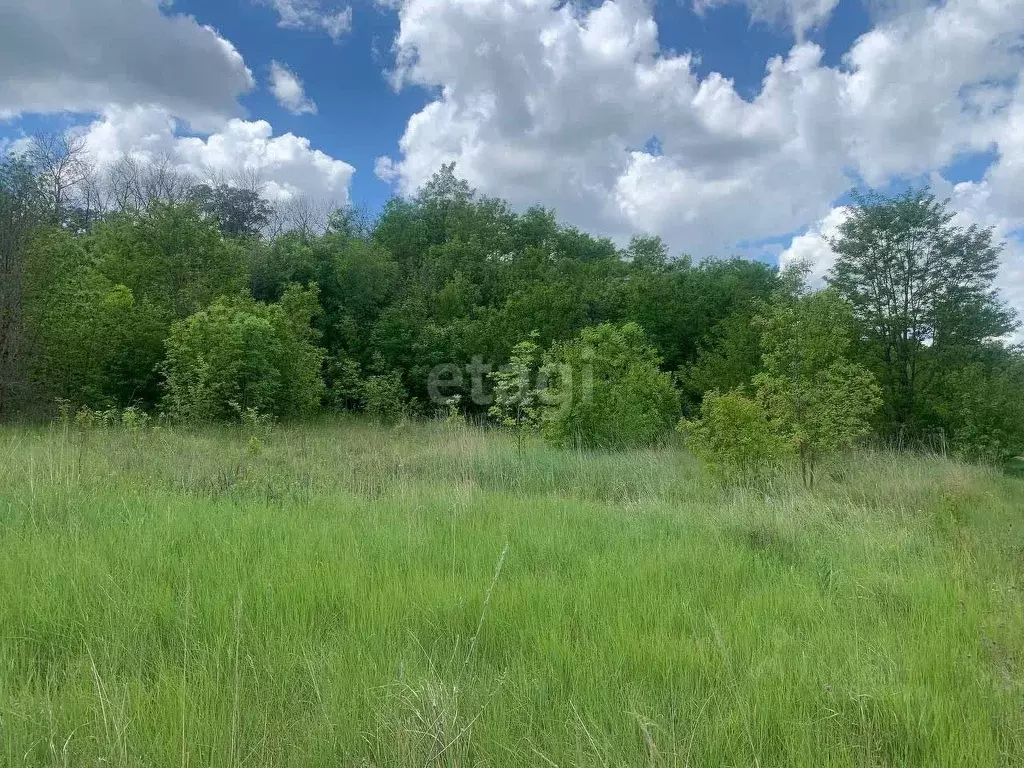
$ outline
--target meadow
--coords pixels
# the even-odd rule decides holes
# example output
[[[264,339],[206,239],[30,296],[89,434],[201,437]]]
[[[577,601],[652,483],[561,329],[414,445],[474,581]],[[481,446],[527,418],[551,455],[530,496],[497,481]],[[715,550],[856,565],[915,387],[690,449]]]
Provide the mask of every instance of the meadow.
[[[711,478],[680,446],[618,454],[565,451],[489,431],[429,422],[385,427],[346,419],[276,429],[142,430],[8,427],[0,430],[0,765],[14,766],[759,766],[1024,766],[1024,479],[949,459],[865,452],[832,464],[811,492],[788,475],[758,487],[730,487]]]

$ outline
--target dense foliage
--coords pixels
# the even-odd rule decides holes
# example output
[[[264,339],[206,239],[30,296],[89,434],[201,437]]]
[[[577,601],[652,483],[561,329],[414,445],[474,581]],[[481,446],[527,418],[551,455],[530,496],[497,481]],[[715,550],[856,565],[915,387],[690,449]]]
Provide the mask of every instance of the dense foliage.
[[[324,409],[366,409],[380,419],[460,410],[467,416],[515,428],[536,425],[554,442],[609,447],[657,443],[682,413],[696,418],[707,391],[730,392],[757,400],[776,433],[809,462],[867,432],[905,445],[926,442],[979,458],[998,459],[1024,451],[1024,353],[1005,342],[1016,323],[993,289],[1000,248],[987,230],[957,228],[944,205],[926,192],[861,198],[834,245],[838,258],[830,278],[835,294],[811,295],[802,280],[768,265],[741,259],[694,261],[671,253],[659,238],[636,237],[624,248],[558,223],[552,210],[513,211],[504,201],[478,195],[446,165],[414,198],[391,200],[373,222],[348,209],[317,219],[314,206],[290,205],[288,218],[260,197],[255,185],[196,182],[127,158],[109,171],[100,190],[72,143],[40,143],[37,153],[0,160],[0,417],[44,415],[61,399],[96,410],[130,407],[195,418],[234,418],[247,408],[284,418]],[[304,309],[296,316],[287,305],[301,294]]]
[[[681,420],[677,428],[686,436],[690,449],[719,476],[741,482],[760,479],[764,473],[785,455],[786,444],[770,425],[767,412],[758,401],[735,389],[725,393],[713,390],[705,394],[697,420]]]
[[[556,343],[546,356],[542,372],[544,376],[542,431],[554,444],[587,447],[620,448],[653,445],[670,432],[679,415],[678,397],[668,374],[660,370],[661,360],[638,324],[630,323],[620,326],[606,323],[596,327],[584,329],[576,340]]]
[[[1021,353],[991,355],[988,342],[1012,332],[1016,326],[1014,315],[1000,300],[993,285],[998,269],[1001,248],[988,229],[957,227],[947,207],[924,189],[888,199],[875,194],[860,197],[833,244],[837,257],[829,282],[853,304],[860,342],[858,356],[875,374],[885,396],[878,428],[885,434],[901,433],[916,436],[931,430],[967,434],[954,424],[956,406],[947,399],[971,398],[977,382],[968,383],[962,368],[971,368],[990,381],[1005,375],[1005,367],[1020,369]]]
[[[821,456],[847,447],[870,430],[869,421],[880,405],[879,391],[872,375],[866,368],[848,359],[853,316],[850,307],[831,288],[792,300],[778,300],[756,320],[761,328],[764,368],[753,380],[758,399],[776,433],[784,437],[798,457],[805,482],[813,486],[815,469]]]
[[[240,417],[250,412],[280,417],[302,416],[316,411],[324,394],[321,370],[324,354],[316,344],[317,334],[309,324],[319,310],[316,290],[290,286],[279,302],[272,304],[259,303],[246,296],[218,299],[209,307],[173,324],[167,343],[167,357],[163,369],[166,379],[166,393],[163,403],[168,414],[179,419],[201,423]]]
[[[537,335],[535,331],[529,339],[522,341],[513,348],[509,363],[490,373],[490,378],[493,384],[493,393],[494,404],[489,411],[489,415],[502,425],[516,430],[520,435],[523,431],[536,428],[540,420],[543,405],[540,392],[534,385],[534,379],[538,365],[538,346],[534,340]]]

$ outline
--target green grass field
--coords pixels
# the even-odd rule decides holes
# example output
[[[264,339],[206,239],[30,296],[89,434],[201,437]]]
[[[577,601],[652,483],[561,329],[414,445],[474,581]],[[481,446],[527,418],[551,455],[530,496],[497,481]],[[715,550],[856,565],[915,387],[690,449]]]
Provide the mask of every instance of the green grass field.
[[[811,493],[787,478],[762,489],[721,488],[680,448],[616,455],[563,452],[492,433],[427,424],[388,428],[344,421],[276,430],[255,441],[239,430],[176,433],[0,429],[0,765],[23,766],[1024,766],[1024,480],[940,459],[866,455],[833,467]]]

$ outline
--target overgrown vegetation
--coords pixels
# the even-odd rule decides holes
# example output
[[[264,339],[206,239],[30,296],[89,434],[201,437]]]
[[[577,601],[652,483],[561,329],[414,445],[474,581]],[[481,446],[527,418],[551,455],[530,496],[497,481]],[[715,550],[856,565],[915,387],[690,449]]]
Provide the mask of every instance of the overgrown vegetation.
[[[810,485],[821,457],[870,436],[897,447],[929,447],[999,464],[1024,452],[1024,352],[1005,341],[1017,322],[993,288],[1001,248],[988,230],[955,227],[950,211],[926,191],[859,198],[833,247],[838,257],[826,290],[809,289],[799,268],[786,273],[751,261],[672,258],[659,238],[637,237],[625,248],[558,224],[551,210],[512,211],[503,201],[478,195],[445,166],[413,199],[393,199],[372,223],[351,210],[284,222],[259,194],[258,184],[200,183],[126,157],[99,181],[73,138],[38,140],[29,154],[0,162],[0,284],[0,416],[46,417],[59,399],[96,411],[130,407],[180,420],[238,420],[248,409],[281,420],[325,411],[364,410],[380,422],[453,411],[515,430],[537,428],[554,444],[612,448],[655,446],[667,438],[681,411],[694,424],[708,391],[757,399],[772,433],[799,461]],[[703,452],[722,440],[707,434]]]
[[[853,324],[849,307],[833,290],[824,290],[814,294],[777,302],[755,321],[763,329],[762,340],[764,369],[752,379],[757,396],[775,432],[784,438],[798,457],[804,482],[813,485],[816,467],[822,455],[851,447],[855,440],[870,431],[869,421],[880,405],[879,390],[871,373],[848,358]]]
[[[989,231],[957,228],[945,206],[926,192],[859,198],[833,247],[838,257],[825,288],[807,286],[806,272],[745,261],[672,258],[659,238],[637,237],[624,248],[559,224],[550,210],[512,211],[503,201],[477,195],[446,166],[413,199],[393,199],[374,222],[345,209],[317,219],[311,206],[285,221],[253,184],[202,183],[126,157],[98,179],[73,137],[38,140],[26,157],[0,159],[0,531],[0,763],[7,765],[419,766],[1024,765],[1024,607],[1021,578],[1024,429],[1024,350],[1005,341],[1018,326],[993,289],[1000,248]]]
[[[554,344],[546,356],[542,371],[546,380],[542,395],[542,431],[553,444],[595,448],[625,448],[652,446],[669,433],[679,414],[678,398],[668,374],[661,371],[659,355],[649,344],[643,330],[634,322],[619,327],[609,324],[584,329],[576,340]]]
[[[7,766],[411,766],[775,766],[788,768],[881,765],[1019,766],[1024,763],[1024,585],[1021,568],[1024,481],[949,459],[870,452],[823,464],[813,492],[785,471],[757,487],[721,488],[677,447],[622,453],[563,451],[527,434],[523,451],[502,432],[411,422],[388,430],[357,420],[273,428],[255,422],[215,430],[137,429],[110,418],[104,425],[0,430],[0,764]]]
[[[696,456],[723,480],[740,484],[764,480],[767,474],[779,464],[787,454],[787,445],[781,436],[773,430],[766,411],[758,401],[744,395],[738,388],[725,393],[714,391],[706,393],[697,419],[691,421],[683,420],[678,424],[678,431],[686,436],[688,445]]]
[[[277,304],[263,304],[246,297],[218,299],[209,307],[173,324],[167,342],[165,411],[177,420],[201,424],[238,418],[241,413],[251,410],[277,418],[285,418],[313,414],[319,408],[324,392],[321,370],[324,354],[316,344],[318,334],[309,325],[319,310],[316,291],[290,286]]]

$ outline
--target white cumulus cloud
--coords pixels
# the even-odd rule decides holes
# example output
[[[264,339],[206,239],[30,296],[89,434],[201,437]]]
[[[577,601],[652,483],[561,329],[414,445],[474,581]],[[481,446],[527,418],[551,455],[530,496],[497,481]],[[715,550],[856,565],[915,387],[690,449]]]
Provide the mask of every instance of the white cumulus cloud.
[[[798,39],[803,39],[807,32],[825,23],[831,15],[840,0],[694,0],[693,7],[698,14],[702,14],[708,9],[718,6],[733,3],[741,3],[747,6],[753,20],[770,23],[781,23],[791,28]]]
[[[241,171],[256,175],[263,184],[263,194],[270,200],[284,202],[301,197],[333,200],[342,205],[349,203],[349,187],[354,170],[352,166],[312,147],[309,140],[290,133],[274,136],[271,125],[265,121],[230,120],[218,131],[203,137],[176,135],[176,123],[168,112],[156,108],[137,107],[128,109],[115,108],[106,111],[102,117],[82,130],[91,157],[100,168],[108,167],[127,154],[141,160],[168,160],[174,169],[201,179],[229,177]]]
[[[835,261],[835,255],[829,242],[838,236],[839,229],[849,216],[850,210],[847,206],[836,206],[823,219],[810,227],[807,232],[793,238],[789,247],[782,252],[779,257],[780,266],[789,267],[801,262],[806,263],[810,268],[809,282],[816,287],[824,286],[825,278]]]
[[[280,105],[294,114],[316,114],[318,110],[317,105],[306,96],[303,84],[299,77],[284,64],[272,60],[270,68],[270,90]]]
[[[152,104],[162,106],[196,126],[210,126],[241,111],[236,99],[255,85],[239,51],[212,28],[200,25],[193,17],[171,13],[152,0],[2,0],[0,8],[0,119],[28,112],[97,111],[111,105]]]

